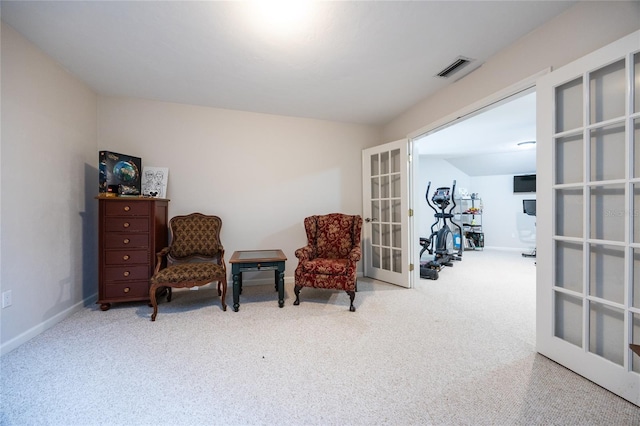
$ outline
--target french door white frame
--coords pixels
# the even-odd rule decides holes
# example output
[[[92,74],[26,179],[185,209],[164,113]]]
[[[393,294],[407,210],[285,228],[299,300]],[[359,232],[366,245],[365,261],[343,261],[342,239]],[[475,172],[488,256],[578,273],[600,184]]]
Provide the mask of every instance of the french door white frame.
[[[408,135],[412,150],[415,154],[418,150],[415,145],[417,140],[427,135],[455,124],[466,119],[487,107],[501,102],[517,94],[535,87],[536,82],[540,77],[549,73],[551,69],[547,68],[524,79],[506,88],[476,102],[458,111],[432,123]],[[415,160],[413,165],[411,175],[411,193],[414,206],[416,201],[424,198],[424,188],[414,183],[419,181],[420,174],[419,165],[419,161]],[[414,255],[413,262],[416,266],[413,272],[413,282],[419,282],[420,278],[419,263],[420,265],[419,250],[415,250]],[[420,236],[419,231],[414,227],[411,239],[412,244],[418,242]]]
[[[363,227],[364,275],[379,280],[407,288],[413,287],[413,278],[410,267],[413,250],[410,240],[412,233],[411,200],[409,194],[411,162],[410,164],[411,150],[407,139],[403,139],[363,150],[362,155],[363,208],[364,220]]]
[[[640,376],[633,368],[638,359],[627,347],[640,327],[634,323],[634,318],[640,318],[640,306],[634,306],[633,289],[640,286],[633,283],[640,241],[634,235],[634,217],[639,210],[634,204],[640,199],[635,192],[640,184],[640,178],[633,167],[640,157],[634,153],[640,141],[634,141],[634,121],[640,121],[640,112],[633,110],[634,88],[633,59],[640,51],[640,30],[562,67],[539,80],[537,96],[538,135],[537,160],[549,166],[537,172],[537,226],[538,230],[536,344],[538,352],[635,404],[640,406]],[[624,63],[622,86],[615,80],[613,92],[625,98],[622,112],[604,120],[593,116],[592,105],[604,108],[593,99],[606,99],[612,83],[607,74],[601,71]],[[615,134],[624,141],[621,145],[598,134],[617,126],[625,126]],[[601,166],[612,162],[611,152],[615,152],[614,158],[621,158],[620,166]],[[602,177],[598,167],[610,167],[615,173]],[[611,285],[622,290],[622,296],[611,297]],[[572,116],[571,125],[564,127],[565,116]],[[575,143],[574,151],[565,151],[570,143]],[[605,188],[611,193],[617,191],[617,195],[605,195]],[[566,170],[571,170],[571,178],[567,178]]]

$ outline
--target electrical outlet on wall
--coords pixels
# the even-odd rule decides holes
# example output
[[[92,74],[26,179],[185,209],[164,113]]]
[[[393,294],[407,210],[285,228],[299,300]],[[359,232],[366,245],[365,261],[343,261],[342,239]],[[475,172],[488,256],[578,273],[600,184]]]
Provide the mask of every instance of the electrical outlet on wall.
[[[12,305],[12,292],[11,290],[7,290],[9,291],[2,292],[2,308],[4,308],[8,307]]]

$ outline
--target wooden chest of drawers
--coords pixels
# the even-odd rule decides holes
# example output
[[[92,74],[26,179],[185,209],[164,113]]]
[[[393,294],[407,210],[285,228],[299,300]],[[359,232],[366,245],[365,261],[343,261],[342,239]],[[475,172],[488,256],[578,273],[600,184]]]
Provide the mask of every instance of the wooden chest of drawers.
[[[156,253],[167,245],[168,227],[168,199],[134,197],[99,197],[99,297],[97,302],[103,311],[108,310],[113,302],[142,301],[149,300],[149,280],[155,268]]]

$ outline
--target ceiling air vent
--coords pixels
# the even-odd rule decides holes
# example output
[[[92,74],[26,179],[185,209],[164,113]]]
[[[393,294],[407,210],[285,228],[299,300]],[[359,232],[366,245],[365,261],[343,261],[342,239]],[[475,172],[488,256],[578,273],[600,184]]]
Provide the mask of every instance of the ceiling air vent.
[[[444,78],[448,78],[452,74],[469,64],[473,59],[461,56],[458,56],[453,62],[435,75],[438,77]]]

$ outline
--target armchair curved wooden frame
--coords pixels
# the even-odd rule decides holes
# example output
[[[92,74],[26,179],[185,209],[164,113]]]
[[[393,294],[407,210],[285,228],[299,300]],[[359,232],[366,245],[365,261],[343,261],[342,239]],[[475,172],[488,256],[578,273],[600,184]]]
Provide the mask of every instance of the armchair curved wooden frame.
[[[219,238],[220,230],[222,223],[220,217],[196,213],[174,217],[169,221],[170,245],[156,254],[157,258],[156,268],[150,282],[149,296],[154,310],[150,321],[155,321],[158,312],[157,301],[159,290],[167,288],[167,301],[171,302],[172,288],[191,288],[197,286],[201,286],[217,281],[218,296],[221,296],[222,311],[226,311],[227,274],[224,258],[224,249]]]

